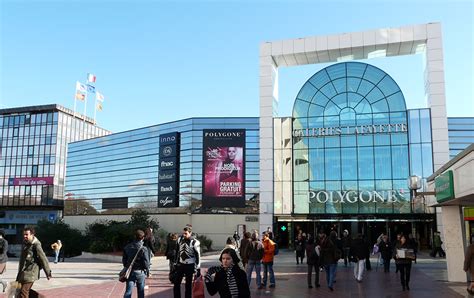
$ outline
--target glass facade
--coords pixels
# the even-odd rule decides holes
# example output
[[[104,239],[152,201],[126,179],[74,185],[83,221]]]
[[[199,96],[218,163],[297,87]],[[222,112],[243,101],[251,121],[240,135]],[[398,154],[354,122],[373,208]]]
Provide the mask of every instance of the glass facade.
[[[0,166],[1,181],[0,186],[0,205],[8,209],[14,208],[55,206],[61,209],[63,205],[65,168],[67,155],[66,148],[67,142],[109,134],[107,131],[96,126],[88,119],[80,119],[73,116],[73,112],[63,107],[56,105],[48,105],[0,110],[0,145],[1,149]]]
[[[474,142],[474,117],[448,117],[448,126],[449,142],[450,158],[454,157]]]
[[[191,118],[87,140],[69,144],[69,153],[67,163],[67,172],[66,191],[69,198],[65,205],[65,214],[73,215],[88,214],[126,214],[131,212],[130,208],[145,208],[153,213],[258,213],[259,195],[259,118]],[[202,208],[203,129],[246,129],[245,180],[246,208]],[[179,197],[179,208],[158,208],[158,194],[159,138],[161,134],[180,132]]]
[[[293,110],[292,136],[293,168],[293,214],[395,214],[417,212],[425,212],[424,208],[414,210],[411,203],[409,190],[407,186],[407,177],[411,174],[417,174],[423,177],[429,176],[433,171],[430,117],[428,109],[407,111],[403,94],[393,79],[380,69],[364,63],[349,62],[332,65],[318,72],[305,83],[296,98]],[[281,147],[275,143],[275,148]]]

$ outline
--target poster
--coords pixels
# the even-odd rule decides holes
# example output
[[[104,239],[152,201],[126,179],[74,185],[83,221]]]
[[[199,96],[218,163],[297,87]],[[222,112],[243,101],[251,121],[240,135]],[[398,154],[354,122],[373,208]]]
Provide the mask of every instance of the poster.
[[[229,130],[203,130],[203,207],[245,207],[245,130],[227,129]]]

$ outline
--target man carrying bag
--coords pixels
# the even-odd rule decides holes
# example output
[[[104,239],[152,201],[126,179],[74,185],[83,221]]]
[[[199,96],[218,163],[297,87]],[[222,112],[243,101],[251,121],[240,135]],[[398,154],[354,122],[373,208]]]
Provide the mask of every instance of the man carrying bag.
[[[136,230],[135,235],[135,240],[127,245],[124,249],[122,261],[124,268],[120,274],[120,281],[126,280],[127,283],[124,298],[132,298],[132,288],[136,282],[138,298],[144,298],[145,281],[145,277],[149,275],[149,268],[150,264],[149,253],[146,247],[143,246],[143,241],[145,233],[141,230]]]

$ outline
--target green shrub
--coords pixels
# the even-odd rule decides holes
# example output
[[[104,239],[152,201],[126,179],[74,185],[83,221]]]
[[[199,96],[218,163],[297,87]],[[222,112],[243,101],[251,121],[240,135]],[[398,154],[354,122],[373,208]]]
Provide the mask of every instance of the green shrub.
[[[81,255],[82,251],[88,247],[88,242],[86,238],[79,230],[72,228],[67,224],[59,220],[55,222],[51,222],[46,220],[42,220],[38,222],[36,229],[36,236],[41,241],[43,249],[48,255],[55,255],[50,245],[60,239],[63,245],[63,253],[65,257],[71,257]]]

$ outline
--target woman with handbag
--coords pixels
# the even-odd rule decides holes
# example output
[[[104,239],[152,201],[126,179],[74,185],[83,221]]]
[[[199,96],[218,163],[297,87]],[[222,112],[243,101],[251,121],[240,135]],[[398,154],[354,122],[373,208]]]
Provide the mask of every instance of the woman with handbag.
[[[240,260],[235,250],[231,248],[227,248],[222,251],[219,260],[222,266],[213,266],[209,268],[204,278],[207,290],[211,296],[212,296],[219,292],[220,297],[233,297],[246,298],[250,297],[250,292],[245,271],[240,268],[238,264]]]

